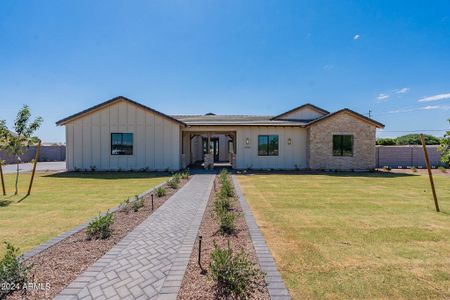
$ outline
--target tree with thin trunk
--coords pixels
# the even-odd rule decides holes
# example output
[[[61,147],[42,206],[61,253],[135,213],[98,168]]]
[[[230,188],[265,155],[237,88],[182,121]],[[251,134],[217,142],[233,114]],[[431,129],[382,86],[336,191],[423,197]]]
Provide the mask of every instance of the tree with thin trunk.
[[[34,132],[39,129],[43,121],[42,117],[38,117],[34,120],[30,122],[31,115],[30,108],[26,105],[24,105],[17,115],[14,125],[14,129],[12,132],[8,130],[6,141],[6,148],[8,152],[16,158],[16,167],[15,190],[15,196],[18,192],[19,166],[21,162],[20,156],[25,152],[25,148],[37,143],[39,140],[38,138],[33,136]]]
[[[6,126],[6,121],[4,120],[0,120],[0,151],[4,151],[7,150],[8,139],[10,134],[10,133]],[[3,195],[6,195],[5,184],[4,180],[2,167],[5,163],[5,161],[1,159],[0,160],[0,177]]]

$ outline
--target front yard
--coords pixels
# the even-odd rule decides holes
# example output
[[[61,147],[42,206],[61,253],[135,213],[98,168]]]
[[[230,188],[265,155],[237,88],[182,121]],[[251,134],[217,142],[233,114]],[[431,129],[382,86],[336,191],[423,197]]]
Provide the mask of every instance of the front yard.
[[[423,175],[391,174],[322,173],[306,175],[291,174],[273,175],[266,174],[238,176],[240,184],[274,256],[278,267],[294,299],[328,298],[341,299],[357,298],[412,299],[435,298],[450,298],[450,176],[434,176],[442,213],[435,213],[428,178]]]
[[[142,192],[165,181],[169,178],[169,174],[143,173],[112,173],[107,172],[79,173],[38,173],[35,179],[31,196],[25,198],[20,202],[27,190],[30,177],[30,174],[20,174],[19,196],[13,196],[14,174],[5,175],[8,196],[0,196],[0,241],[8,241],[19,247],[24,252],[76,226],[85,222],[99,213],[115,206],[126,199]],[[4,252],[3,243],[0,248],[0,258]]]

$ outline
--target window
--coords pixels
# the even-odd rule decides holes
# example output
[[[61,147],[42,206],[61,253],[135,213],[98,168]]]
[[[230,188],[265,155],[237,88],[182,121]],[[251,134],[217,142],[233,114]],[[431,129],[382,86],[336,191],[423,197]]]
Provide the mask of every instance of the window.
[[[258,138],[258,156],[278,156],[279,151],[278,148],[278,135],[259,135]]]
[[[353,156],[353,135],[333,135],[333,156]]]
[[[133,153],[133,134],[131,133],[111,133],[111,155],[132,155]]]
[[[228,140],[228,153],[234,153],[234,144],[233,140]]]

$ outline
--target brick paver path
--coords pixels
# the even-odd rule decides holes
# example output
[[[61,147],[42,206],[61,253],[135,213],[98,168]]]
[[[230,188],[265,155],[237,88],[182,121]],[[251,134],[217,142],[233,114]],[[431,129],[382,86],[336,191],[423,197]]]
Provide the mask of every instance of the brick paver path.
[[[159,295],[159,299],[175,299],[184,274],[213,184],[214,174],[202,174],[193,176],[189,182],[169,199],[157,210],[131,232],[127,236],[63,290],[55,299],[156,299]]]

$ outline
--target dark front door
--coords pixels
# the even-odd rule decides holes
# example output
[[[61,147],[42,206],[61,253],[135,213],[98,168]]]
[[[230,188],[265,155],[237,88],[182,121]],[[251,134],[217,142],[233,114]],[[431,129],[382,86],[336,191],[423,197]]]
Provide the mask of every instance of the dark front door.
[[[210,138],[210,144],[208,148],[208,138],[204,138],[202,139],[203,143],[203,153],[207,155],[208,151],[213,154],[213,156],[214,162],[219,161],[219,138]]]

